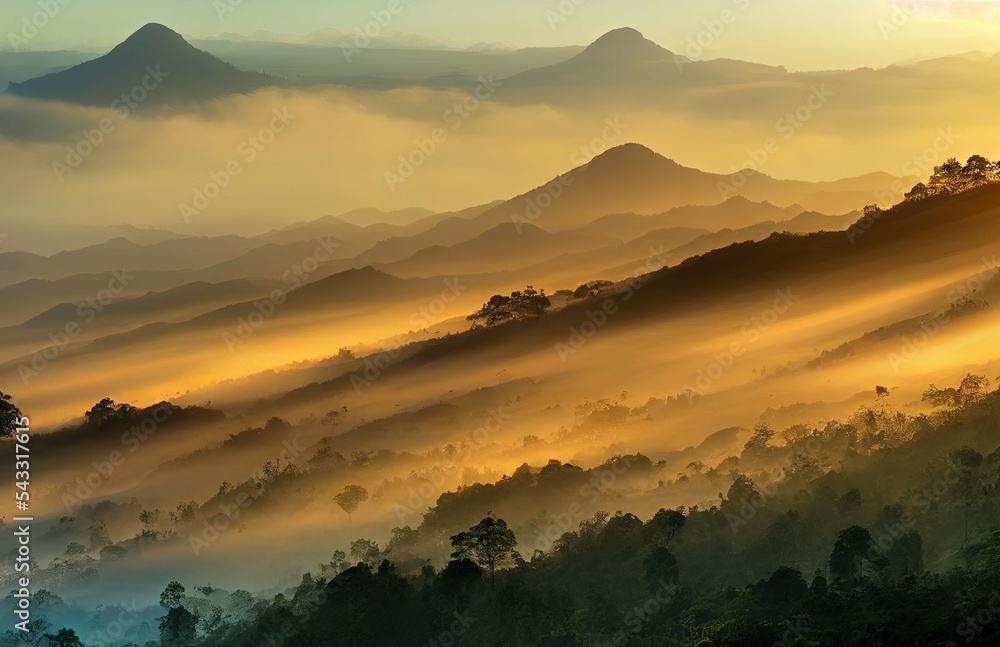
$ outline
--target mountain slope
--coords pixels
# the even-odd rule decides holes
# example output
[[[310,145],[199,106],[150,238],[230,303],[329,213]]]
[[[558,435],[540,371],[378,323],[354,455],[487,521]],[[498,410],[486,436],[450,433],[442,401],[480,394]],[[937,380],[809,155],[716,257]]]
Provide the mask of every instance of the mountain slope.
[[[279,79],[258,73],[246,72],[190,45],[178,34],[162,25],[150,23],[140,29],[104,56],[82,63],[71,68],[9,85],[7,92],[21,97],[69,102],[79,104],[130,109],[140,104],[157,105],[193,101],[203,101],[234,93],[247,93],[263,87],[284,84]],[[122,99],[123,95],[130,95],[130,99]]]
[[[781,76],[785,74],[784,68],[728,60],[694,61],[670,51],[645,38],[639,31],[631,28],[620,28],[604,34],[582,52],[568,60],[517,74],[505,80],[507,87],[520,88],[544,86],[553,88],[566,87],[642,87],[653,88],[664,85],[695,84],[741,79],[757,79],[768,76]]]
[[[737,195],[754,202],[766,202],[783,207],[796,206],[829,214],[855,211],[873,200],[874,193],[900,179],[881,173],[829,182],[812,182],[776,179],[750,170],[728,175],[715,174],[683,166],[639,144],[631,143],[615,147],[545,184],[485,212],[476,219],[484,229],[512,220],[533,224],[549,231],[578,228],[604,216],[623,213],[656,214],[691,205],[719,205]],[[743,202],[747,212],[759,212],[739,215],[741,203],[735,202],[725,226],[740,227],[776,217],[773,213],[762,217],[759,207]],[[658,227],[681,226],[701,227],[696,218],[685,218],[675,224],[666,215]]]

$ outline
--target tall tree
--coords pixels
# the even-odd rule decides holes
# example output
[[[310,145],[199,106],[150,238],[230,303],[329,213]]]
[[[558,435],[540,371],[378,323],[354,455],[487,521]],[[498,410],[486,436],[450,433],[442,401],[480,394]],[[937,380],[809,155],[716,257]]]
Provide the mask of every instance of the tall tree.
[[[468,530],[451,537],[453,552],[451,556],[455,559],[471,559],[489,572],[491,580],[491,590],[495,590],[495,573],[496,569],[511,561],[516,554],[515,549],[517,542],[515,535],[503,519],[499,519],[491,513],[477,524]]]
[[[348,515],[350,524],[353,524],[351,516],[354,511],[356,511],[360,504],[367,500],[369,495],[366,489],[359,485],[347,485],[342,492],[334,496],[334,500]]]
[[[861,526],[850,526],[839,533],[829,561],[831,571],[837,581],[844,582],[856,581],[864,577],[866,564],[874,564],[880,562],[880,554],[869,531]]]
[[[51,647],[85,647],[83,643],[73,629],[64,628],[59,630],[57,634],[48,634],[45,636]]]

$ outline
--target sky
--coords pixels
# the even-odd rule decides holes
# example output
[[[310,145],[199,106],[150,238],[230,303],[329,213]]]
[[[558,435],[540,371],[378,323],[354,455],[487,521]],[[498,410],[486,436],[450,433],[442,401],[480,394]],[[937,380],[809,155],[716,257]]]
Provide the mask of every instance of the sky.
[[[385,26],[370,27],[385,36],[395,33],[417,35],[461,48],[477,43],[501,43],[508,47],[585,45],[611,29],[630,25],[669,50],[699,58],[736,58],[802,70],[878,67],[897,62],[976,50],[995,52],[1000,34],[999,0],[341,0],[134,0],[4,0],[0,24],[6,48],[14,36],[34,35],[17,43],[21,49],[108,49],[147,22],[160,22],[189,38],[210,38],[225,34],[251,35],[263,29],[280,35],[304,35],[322,28],[352,32],[373,22],[373,13],[392,16]]]

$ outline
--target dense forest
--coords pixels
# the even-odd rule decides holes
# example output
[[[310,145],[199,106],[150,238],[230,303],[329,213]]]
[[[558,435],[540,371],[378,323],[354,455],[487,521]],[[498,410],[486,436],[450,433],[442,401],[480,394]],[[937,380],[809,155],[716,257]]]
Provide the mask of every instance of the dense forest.
[[[1000,635],[1000,475],[1000,394],[985,377],[968,375],[957,388],[929,387],[923,397],[934,413],[912,417],[886,407],[887,388],[877,387],[875,401],[844,422],[829,422],[822,430],[796,425],[779,433],[759,424],[741,452],[713,468],[692,463],[662,488],[701,483],[721,488],[715,502],[678,509],[661,509],[646,520],[622,510],[601,511],[581,519],[589,487],[626,491],[633,471],[649,474],[658,468],[642,455],[622,456],[589,470],[554,461],[539,469],[525,467],[495,483],[465,487],[442,496],[416,527],[397,527],[386,545],[360,538],[292,587],[267,599],[192,582],[166,582],[155,624],[118,620],[121,638],[99,644],[181,647],[440,645],[675,645],[708,647],[774,645],[995,645]],[[519,536],[489,508],[520,497],[544,498],[553,512],[533,536]],[[39,618],[30,645],[96,645]],[[37,608],[58,610],[62,600],[43,592]],[[454,523],[477,513],[481,520],[464,529]],[[160,638],[128,643],[144,629]]]

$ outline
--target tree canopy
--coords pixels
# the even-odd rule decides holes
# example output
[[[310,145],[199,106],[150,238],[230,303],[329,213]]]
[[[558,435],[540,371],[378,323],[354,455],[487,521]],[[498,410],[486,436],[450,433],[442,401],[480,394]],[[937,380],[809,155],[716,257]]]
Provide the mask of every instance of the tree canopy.
[[[933,173],[927,183],[920,182],[911,189],[905,196],[906,201],[915,201],[938,195],[948,195],[955,194],[978,187],[1000,182],[1000,161],[994,163],[982,155],[971,155],[964,166],[957,158],[950,158],[940,165],[935,167]]]
[[[551,301],[545,294],[544,290],[538,291],[529,285],[522,291],[513,291],[510,296],[496,295],[492,296],[481,309],[466,318],[475,323],[483,320],[487,326],[494,325],[503,321],[534,318],[542,316],[551,305]]]
[[[490,514],[469,530],[450,537],[453,549],[452,557],[456,559],[471,559],[490,573],[491,585],[495,587],[495,570],[507,563],[514,557],[517,543],[515,535],[504,520]]]
[[[363,487],[359,485],[346,485],[342,492],[333,497],[334,501],[347,513],[350,521],[352,513],[356,511],[360,504],[367,500],[369,496],[368,491]]]

